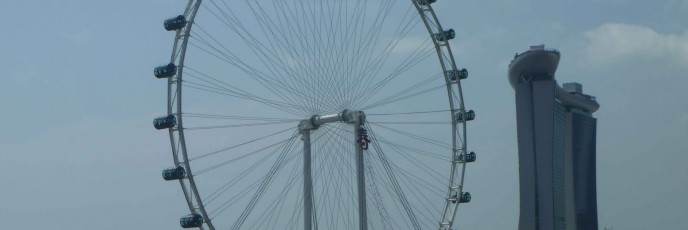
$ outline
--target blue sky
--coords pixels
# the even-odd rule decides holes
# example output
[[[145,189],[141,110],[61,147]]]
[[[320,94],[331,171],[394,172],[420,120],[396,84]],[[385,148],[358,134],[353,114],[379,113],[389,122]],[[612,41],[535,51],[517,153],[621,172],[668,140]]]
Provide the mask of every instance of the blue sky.
[[[178,229],[178,217],[188,212],[177,184],[167,183],[160,178],[160,171],[171,163],[168,136],[151,128],[151,119],[165,111],[166,89],[152,74],[152,67],[167,61],[172,48],[172,35],[162,29],[162,20],[180,13],[185,5],[184,1],[6,1],[0,2],[3,30],[0,58],[0,109],[0,161],[2,188],[0,213],[8,229]],[[444,26],[457,29],[457,37],[452,43],[457,62],[471,71],[471,77],[464,87],[466,105],[477,112],[479,118],[470,124],[471,148],[480,153],[479,160],[468,169],[466,185],[474,195],[472,203],[461,207],[458,219],[460,229],[515,229],[518,221],[518,194],[514,95],[506,77],[507,65],[515,53],[524,51],[532,44],[543,44],[561,51],[562,57],[557,75],[559,82],[581,82],[586,93],[596,96],[602,108],[594,114],[598,119],[598,210],[600,227],[619,229],[675,229],[688,225],[685,215],[688,211],[688,167],[688,100],[688,75],[688,2],[681,0],[648,1],[636,0],[530,1],[500,0],[471,2],[439,0],[434,6]]]

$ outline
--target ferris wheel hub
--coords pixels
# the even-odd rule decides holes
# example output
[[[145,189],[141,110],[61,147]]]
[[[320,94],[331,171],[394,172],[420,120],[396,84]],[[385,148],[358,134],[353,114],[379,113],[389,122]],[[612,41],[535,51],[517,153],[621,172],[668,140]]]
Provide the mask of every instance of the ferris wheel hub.
[[[314,130],[323,124],[339,122],[364,124],[365,120],[365,115],[363,111],[357,111],[345,110],[339,113],[323,115],[314,115],[309,119],[305,119],[300,122],[298,126],[300,131],[309,130]]]

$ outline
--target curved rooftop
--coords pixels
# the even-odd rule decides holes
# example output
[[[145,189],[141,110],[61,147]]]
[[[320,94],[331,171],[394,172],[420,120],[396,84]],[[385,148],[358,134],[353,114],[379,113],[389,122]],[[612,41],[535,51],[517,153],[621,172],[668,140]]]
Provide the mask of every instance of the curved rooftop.
[[[535,80],[556,80],[554,76],[558,66],[560,57],[560,53],[556,50],[546,50],[543,44],[538,46],[531,46],[529,50],[520,54],[516,54],[509,66],[508,75],[509,82],[513,88],[520,82],[529,82]],[[577,108],[587,112],[592,113],[599,109],[599,105],[593,97],[584,94],[580,91],[565,90],[560,85],[556,84],[555,94],[557,99],[566,106]]]

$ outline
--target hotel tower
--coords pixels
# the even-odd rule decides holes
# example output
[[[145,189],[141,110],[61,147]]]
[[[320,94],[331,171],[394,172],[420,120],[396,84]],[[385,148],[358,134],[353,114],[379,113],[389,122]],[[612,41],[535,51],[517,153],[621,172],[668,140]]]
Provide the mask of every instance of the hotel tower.
[[[590,230],[597,230],[596,165],[596,129],[597,119],[591,115],[600,107],[594,97],[583,93],[582,85],[577,83],[566,83],[560,86],[554,78],[561,54],[555,50],[547,50],[542,46],[532,46],[529,50],[515,56],[509,65],[508,79],[515,91],[519,169],[520,205],[519,230],[581,229]]]

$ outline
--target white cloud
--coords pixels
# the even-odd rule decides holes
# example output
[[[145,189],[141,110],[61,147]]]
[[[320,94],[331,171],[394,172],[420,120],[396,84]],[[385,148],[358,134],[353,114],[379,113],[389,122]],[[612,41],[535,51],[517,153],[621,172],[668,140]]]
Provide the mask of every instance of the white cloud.
[[[604,64],[622,61],[631,59],[640,60],[650,60],[666,62],[672,62],[681,66],[688,66],[688,31],[684,32],[683,35],[669,34],[661,34],[651,28],[643,26],[614,23],[606,23],[595,29],[588,31],[584,34],[588,41],[586,52],[590,61],[599,64]]]

